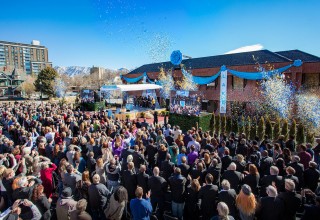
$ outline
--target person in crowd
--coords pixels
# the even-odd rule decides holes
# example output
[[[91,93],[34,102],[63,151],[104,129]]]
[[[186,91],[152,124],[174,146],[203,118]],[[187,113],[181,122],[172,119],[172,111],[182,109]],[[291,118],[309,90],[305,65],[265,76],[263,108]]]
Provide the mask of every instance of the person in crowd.
[[[296,214],[300,207],[302,202],[302,198],[301,195],[295,192],[295,185],[294,181],[290,179],[286,179],[285,182],[285,192],[281,192],[279,195],[279,199],[283,200],[284,206],[283,212],[286,214],[284,214],[282,219],[287,220],[291,220],[296,219]]]
[[[229,166],[227,170],[227,171],[224,172],[221,178],[223,181],[224,179],[228,180],[232,189],[238,190],[238,186],[239,188],[241,181],[242,183],[243,176],[240,172],[236,171],[237,166],[236,165],[233,161]]]
[[[270,169],[270,175],[265,176],[261,179],[260,183],[261,187],[260,195],[265,196],[266,196],[266,188],[270,185],[274,184],[278,192],[283,191],[284,185],[284,179],[283,177],[278,175],[279,173],[279,169],[275,166],[271,166]]]
[[[252,191],[255,195],[258,195],[259,193],[259,187],[260,175],[257,168],[254,164],[249,164],[249,170],[248,174],[246,174],[243,180],[243,183],[249,185],[251,187]]]
[[[111,191],[116,190],[120,183],[120,177],[121,167],[119,161],[113,158],[113,159],[110,160],[109,164],[106,165],[106,169],[107,181],[108,190]]]
[[[57,220],[64,220],[69,219],[69,217],[72,211],[76,210],[76,206],[77,202],[72,198],[72,190],[70,187],[66,187],[62,192],[62,194],[60,198],[58,200],[56,206],[56,210]]]
[[[201,188],[201,186],[198,180],[199,179],[194,179],[190,182],[192,183],[187,187],[187,192],[185,206],[185,216],[187,220],[190,219],[199,219],[200,215],[200,205],[198,202],[199,192]]]
[[[303,163],[304,169],[307,169],[309,166],[309,162],[312,161],[312,156],[307,151],[307,147],[305,145],[301,144],[299,147],[300,151],[298,154],[299,158],[300,156],[300,161],[302,165]]]
[[[150,192],[146,193],[146,199],[143,199],[143,190],[141,187],[137,187],[137,188],[135,191],[136,198],[131,200],[130,203],[130,209],[132,213],[133,220],[146,220],[150,219],[150,215],[152,214],[152,206],[150,202]]]
[[[63,180],[62,179],[64,187],[70,187],[72,190],[72,195],[74,195],[76,191],[76,183],[81,180],[81,176],[74,168],[70,163],[66,168],[66,172],[67,171],[64,175]]]
[[[230,215],[235,217],[237,216],[237,212],[236,203],[235,204],[237,194],[235,190],[230,188],[230,184],[228,180],[223,180],[221,184],[222,189],[221,190],[218,194],[218,200],[219,202],[223,202],[228,205]]]
[[[88,200],[89,196],[88,194],[88,190],[91,184],[89,171],[84,171],[82,174],[82,179],[77,182],[76,184],[78,196],[78,199],[84,199]]]
[[[219,202],[217,205],[217,207],[218,215],[215,216],[210,219],[211,220],[234,220],[234,217],[231,215],[229,215],[229,209],[226,203],[222,202]]]
[[[84,199],[82,199],[78,201],[76,205],[76,209],[70,213],[70,220],[92,220],[91,216],[85,211],[87,207],[88,201]]]
[[[255,197],[251,190],[250,186],[249,186],[245,184],[243,185],[242,186],[240,192],[237,196],[236,199],[236,205],[239,211],[239,215],[241,220],[252,220],[255,218],[255,214],[257,207],[257,202]]]
[[[128,195],[127,190],[122,186],[117,187],[114,192],[111,196],[110,201],[107,206],[107,207],[104,211],[105,217],[109,220],[117,220],[121,219],[125,208],[128,201]]]
[[[256,214],[259,220],[270,220],[268,219],[276,220],[280,220],[283,218],[284,212],[284,204],[282,200],[277,197],[278,194],[276,188],[270,185],[266,189],[267,196],[260,199],[257,212]]]
[[[179,219],[183,219],[184,208],[185,204],[186,185],[187,179],[181,175],[181,171],[179,167],[174,169],[174,174],[169,179],[169,183],[172,196],[172,214]]]
[[[136,177],[137,179],[137,185],[141,187],[142,188],[144,193],[143,198],[147,198],[144,196],[146,196],[146,192],[150,191],[149,190],[148,183],[149,176],[150,175],[146,174],[146,167],[145,165],[141,165],[140,168],[139,172]]]
[[[174,163],[171,162],[171,155],[169,154],[166,155],[166,160],[162,162],[160,167],[161,169],[161,175],[167,182],[168,180],[168,179],[172,174],[174,171]]]
[[[163,214],[164,210],[165,195],[167,191],[168,185],[167,181],[162,177],[160,175],[159,177],[160,171],[158,167],[155,167],[153,170],[153,176],[149,177],[148,182],[148,188],[150,189],[151,195],[151,202],[153,210],[157,213],[156,214],[160,219]]]
[[[311,191],[315,192],[318,186],[318,182],[320,177],[320,173],[318,169],[317,168],[317,164],[318,163],[311,161],[309,163],[309,168],[305,170],[303,175],[304,177],[304,181],[305,187],[310,189]]]
[[[136,175],[134,171],[134,164],[133,162],[129,162],[128,165],[127,170],[124,171],[122,177],[122,185],[126,188],[128,192],[128,196],[129,200],[135,198],[135,192],[137,185],[137,180]]]
[[[90,185],[88,190],[89,202],[91,208],[91,212],[94,220],[103,219],[104,217],[103,212],[107,203],[109,196],[110,192],[104,184],[100,183],[100,176],[97,174],[95,174],[92,179],[93,183]]]
[[[211,174],[207,174],[205,178],[206,183],[205,185],[201,187],[198,197],[199,199],[198,203],[200,204],[202,217],[204,219],[209,219],[212,217],[216,214],[216,211],[215,202],[218,195],[218,188],[217,186],[212,184],[213,182],[213,177]]]
[[[54,163],[50,162],[49,163],[45,162],[47,163],[42,163],[42,165],[40,173],[40,177],[42,181],[42,184],[44,188],[44,192],[49,199],[52,195],[53,188],[53,184],[52,177],[53,179],[52,173],[56,170],[57,166]],[[51,165],[51,167],[48,166]]]
[[[51,204],[51,198],[48,199],[45,193],[44,192],[44,186],[40,184],[34,188],[32,197],[32,201],[37,207],[42,216],[41,219],[44,220],[50,220],[51,218],[51,210],[50,212]]]

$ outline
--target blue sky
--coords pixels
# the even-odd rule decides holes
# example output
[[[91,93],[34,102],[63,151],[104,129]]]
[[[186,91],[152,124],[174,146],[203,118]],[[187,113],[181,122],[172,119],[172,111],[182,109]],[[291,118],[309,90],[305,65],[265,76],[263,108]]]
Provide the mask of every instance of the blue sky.
[[[299,49],[320,56],[320,48],[319,44],[320,34],[320,1],[316,0],[202,0],[66,0],[27,0],[18,0],[14,1],[1,1],[0,26],[0,40],[29,43],[34,39],[39,41],[49,49],[49,58],[53,65],[68,66],[102,66],[116,69],[121,67],[132,68],[148,63],[163,61],[168,61],[171,51],[178,49],[184,54],[193,57],[199,57],[223,54],[229,51],[245,46],[259,44],[272,51]]]

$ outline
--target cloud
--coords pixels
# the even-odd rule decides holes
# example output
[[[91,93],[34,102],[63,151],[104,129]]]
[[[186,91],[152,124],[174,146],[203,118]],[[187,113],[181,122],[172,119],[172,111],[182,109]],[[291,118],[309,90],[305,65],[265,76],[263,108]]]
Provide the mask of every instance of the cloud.
[[[234,50],[232,50],[224,54],[231,54],[244,52],[255,51],[260,50],[264,48],[263,45],[259,44],[255,44],[255,45],[244,46],[236,49]]]

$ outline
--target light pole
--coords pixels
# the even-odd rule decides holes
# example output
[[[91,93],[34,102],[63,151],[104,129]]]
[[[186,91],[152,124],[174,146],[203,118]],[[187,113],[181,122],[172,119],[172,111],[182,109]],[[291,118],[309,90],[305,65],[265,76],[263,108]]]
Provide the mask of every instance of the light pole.
[[[42,104],[42,81],[39,82],[40,88],[40,96],[41,106]]]

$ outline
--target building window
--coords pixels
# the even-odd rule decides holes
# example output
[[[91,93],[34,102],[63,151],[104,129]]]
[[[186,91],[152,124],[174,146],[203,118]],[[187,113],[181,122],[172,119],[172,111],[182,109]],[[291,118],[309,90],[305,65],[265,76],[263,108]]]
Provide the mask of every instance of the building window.
[[[242,89],[244,88],[246,83],[244,83],[244,80],[238,77],[234,76],[232,76],[232,89]]]
[[[304,88],[309,88],[316,87],[320,86],[320,73],[316,73],[312,74],[313,73],[305,74],[307,73],[302,73],[302,78],[301,83]]]

